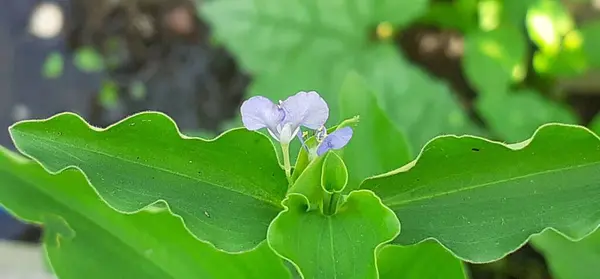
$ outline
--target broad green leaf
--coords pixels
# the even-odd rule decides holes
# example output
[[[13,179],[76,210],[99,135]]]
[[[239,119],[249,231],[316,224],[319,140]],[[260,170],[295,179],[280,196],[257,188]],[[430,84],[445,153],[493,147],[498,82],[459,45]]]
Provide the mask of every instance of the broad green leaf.
[[[38,161],[50,172],[55,173],[67,168],[77,168],[83,172],[102,197],[109,205],[122,212],[132,213],[158,201],[166,201],[175,214],[182,217],[188,229],[197,237],[227,251],[240,251],[252,249],[265,239],[269,223],[282,209],[280,203],[287,189],[287,181],[274,153],[273,146],[265,136],[243,129],[231,130],[212,140],[182,137],[172,119],[162,113],[146,112],[131,116],[105,129],[91,127],[77,115],[68,113],[60,114],[45,120],[24,121],[16,124],[9,129],[18,150]]]
[[[491,31],[474,31],[466,35],[465,40],[465,52],[463,62],[463,68],[470,83],[482,93],[495,92],[502,90],[507,89],[511,83],[520,81],[525,77],[526,71],[526,60],[527,44],[526,39],[519,29],[510,25],[503,25]]]
[[[278,254],[294,263],[305,278],[317,279],[322,278],[327,279],[331,278],[358,279],[378,278],[376,264],[376,253],[380,246],[394,238],[400,232],[400,224],[392,212],[382,204],[379,198],[369,191],[360,190],[350,193],[336,214],[330,216],[321,214],[318,210],[309,211],[306,198],[298,194],[290,194],[284,202],[285,209],[272,223],[268,232],[268,241],[270,245]]]
[[[582,279],[595,278],[600,272],[600,267],[598,264],[600,261],[600,231],[595,232],[580,241],[575,242],[571,241],[554,231],[549,230],[538,236],[532,237],[532,243],[535,248],[543,254],[555,279]]]
[[[547,99],[537,92],[529,90],[523,90],[505,94],[481,95],[477,101],[476,106],[478,110],[492,131],[503,140],[510,142],[518,142],[526,139],[540,126],[549,122],[557,122],[567,124],[577,124],[576,116],[565,106]]]
[[[84,72],[90,73],[103,71],[104,67],[104,60],[102,56],[94,49],[90,47],[82,47],[75,52],[74,61],[75,66]]]
[[[349,118],[355,116],[360,116],[360,121],[354,129],[353,137],[344,149],[343,157],[349,171],[349,180],[346,192],[357,188],[362,180],[373,175],[384,173],[397,168],[410,161],[412,153],[404,136],[394,125],[380,108],[372,91],[358,74],[349,74],[341,90],[340,99],[340,106],[343,118]]]
[[[54,79],[59,77],[62,75],[64,66],[64,61],[62,56],[61,53],[57,52],[53,52],[47,56],[43,66],[43,70],[42,73],[45,78]]]
[[[407,246],[388,245],[382,248],[377,257],[377,263],[380,276],[380,279],[461,279],[466,279],[465,271],[462,262],[436,242],[432,241],[427,241],[417,245]]]
[[[573,29],[575,25],[574,21],[564,6],[562,2],[553,0],[538,0],[530,6],[527,12],[526,19],[526,24],[529,35],[532,41],[545,53],[554,54],[558,53],[561,47],[563,36]]]
[[[180,219],[170,214],[168,209],[151,211],[145,210],[132,214],[122,214],[107,206],[89,185],[83,175],[75,170],[67,170],[57,175],[48,174],[43,168],[34,162],[26,160],[0,147],[0,205],[7,207],[11,212],[25,221],[44,225],[44,246],[54,271],[60,279],[153,278],[159,279],[172,278],[268,278],[291,278],[288,271],[277,257],[264,242],[255,250],[235,255],[217,251],[208,244],[199,241],[188,232]]]
[[[474,262],[487,262],[499,259],[523,245],[531,235],[552,227],[574,239],[580,239],[595,229],[600,223],[600,208],[596,205],[600,195],[600,139],[584,127],[558,124],[541,126],[530,140],[518,144],[508,145],[471,136],[444,136],[436,138],[426,145],[417,160],[397,170],[365,181],[360,188],[372,190],[382,199],[384,204],[394,211],[402,223],[403,231],[393,242],[402,245],[412,245],[433,237],[462,259]]]
[[[216,35],[240,59],[242,66],[253,74],[254,80],[250,89],[251,95],[263,95],[275,100],[284,98],[300,90],[316,90],[328,101],[330,108],[329,124],[338,123],[340,114],[337,94],[349,71],[356,71],[364,75],[369,85],[379,94],[378,99],[384,110],[401,131],[411,136],[411,142],[418,150],[431,137],[444,133],[465,133],[469,127],[468,119],[446,85],[435,80],[403,58],[390,38],[374,38],[374,31],[379,24],[391,25],[396,32],[426,13],[430,0],[402,1],[324,1],[310,0],[306,1],[252,0],[224,0],[208,3],[201,8],[202,13],[212,25]]]

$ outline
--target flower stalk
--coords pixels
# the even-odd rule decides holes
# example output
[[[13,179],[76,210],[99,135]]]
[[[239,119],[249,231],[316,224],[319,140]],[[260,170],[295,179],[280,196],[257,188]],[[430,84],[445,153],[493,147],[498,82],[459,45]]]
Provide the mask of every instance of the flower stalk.
[[[291,166],[289,152],[289,144],[281,144],[282,151],[284,164],[284,168],[285,172],[289,185],[292,185],[293,183],[291,172]]]

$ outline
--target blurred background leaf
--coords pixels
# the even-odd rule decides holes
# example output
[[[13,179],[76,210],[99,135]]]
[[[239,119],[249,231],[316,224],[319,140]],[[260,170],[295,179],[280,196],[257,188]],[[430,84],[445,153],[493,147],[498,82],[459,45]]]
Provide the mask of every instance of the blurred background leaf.
[[[535,131],[540,126],[547,123],[554,122],[570,124],[577,124],[578,122],[575,115],[564,105],[547,99],[537,92],[532,90],[518,90],[520,91],[508,92],[503,94],[487,95],[480,96],[476,106],[492,131],[503,140],[512,143],[520,142],[529,138]]]
[[[74,57],[74,62],[77,67],[84,72],[98,72],[103,70],[104,66],[104,60],[102,56],[96,51],[90,47],[82,47],[75,52]]]
[[[573,241],[569,240],[564,236],[554,231],[549,230],[540,235],[533,238],[532,243],[545,257],[549,264],[549,266],[555,279],[582,279],[595,278],[600,272],[600,238],[600,232],[596,232],[580,241]]]
[[[47,57],[42,69],[43,69],[43,76],[47,78],[54,79],[59,77],[62,75],[64,66],[64,60],[62,55],[58,52],[51,52]]]

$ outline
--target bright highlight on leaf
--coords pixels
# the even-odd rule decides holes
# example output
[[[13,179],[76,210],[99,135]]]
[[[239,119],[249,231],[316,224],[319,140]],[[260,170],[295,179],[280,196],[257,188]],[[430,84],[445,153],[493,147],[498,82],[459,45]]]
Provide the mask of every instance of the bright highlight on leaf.
[[[564,36],[563,43],[564,48],[569,50],[578,49],[583,45],[583,37],[581,33],[579,31],[575,30],[571,30]]]
[[[528,19],[532,29],[535,30],[536,34],[539,38],[541,45],[546,46],[554,46],[560,44],[560,39],[556,33],[555,28],[551,19],[549,15],[541,14],[532,14]]]
[[[537,0],[535,4],[531,6],[527,12],[526,19],[526,23],[530,38],[533,40],[542,51],[551,54],[556,54],[560,51],[563,39],[563,38],[569,31],[573,30],[575,24],[563,5],[560,1],[548,0]]]
[[[479,27],[484,31],[490,31],[495,29],[499,26],[500,22],[500,16],[502,11],[501,2],[496,0],[483,0],[478,2],[479,23]]]

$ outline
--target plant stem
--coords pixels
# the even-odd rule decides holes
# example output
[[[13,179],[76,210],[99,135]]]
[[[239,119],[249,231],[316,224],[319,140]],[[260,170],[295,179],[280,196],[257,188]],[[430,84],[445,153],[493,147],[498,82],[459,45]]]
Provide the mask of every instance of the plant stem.
[[[336,213],[340,198],[341,198],[341,194],[339,193],[329,193],[325,192],[324,194],[323,205],[323,213],[326,215],[330,216],[335,214]]]
[[[291,166],[289,154],[289,144],[281,144],[283,156],[284,166],[285,173],[288,181],[289,185],[292,185],[293,181],[291,175]]]

